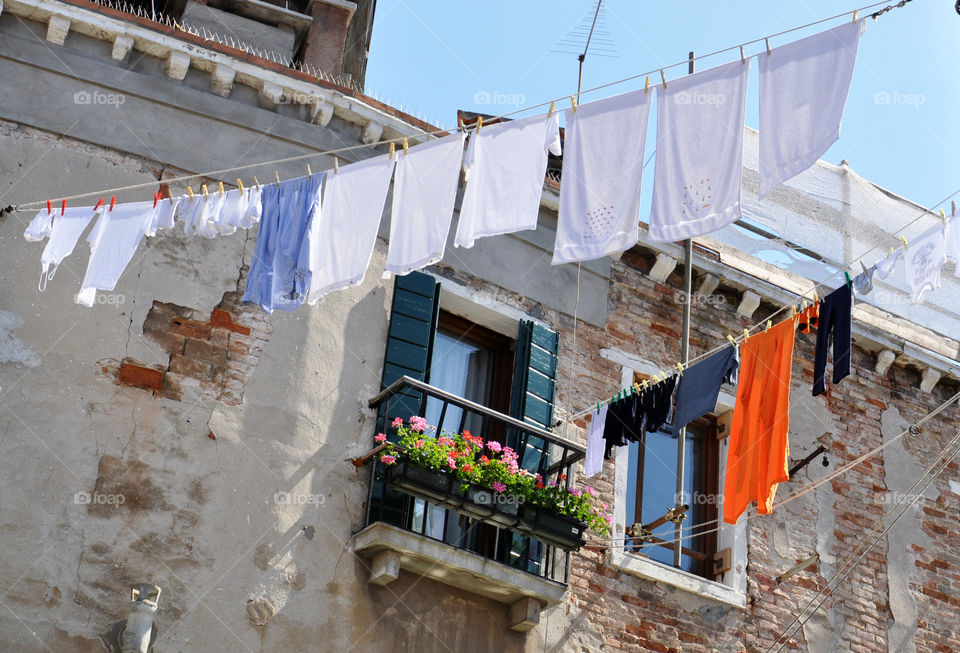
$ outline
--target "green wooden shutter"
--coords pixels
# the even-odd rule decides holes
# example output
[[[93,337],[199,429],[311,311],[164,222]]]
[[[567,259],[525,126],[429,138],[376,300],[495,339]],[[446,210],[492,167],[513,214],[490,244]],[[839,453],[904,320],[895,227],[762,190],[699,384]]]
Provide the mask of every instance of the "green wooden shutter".
[[[384,361],[382,388],[385,388],[404,375],[415,379],[428,382],[433,345],[439,308],[440,284],[431,276],[418,272],[412,272],[406,275],[396,277]],[[391,400],[389,406],[390,418],[399,416],[406,420],[411,416],[420,414],[421,393],[407,390],[403,394],[403,399],[396,397]]]
[[[417,380],[428,382],[439,307],[440,284],[431,276],[416,271],[395,278],[394,289],[382,376],[382,389],[404,376],[408,376]],[[407,496],[386,487],[382,479],[382,465],[376,462],[368,521],[382,521],[403,527]],[[393,417],[400,417],[406,421],[412,416],[422,414],[423,393],[406,390],[381,405],[378,417],[379,431],[388,432],[388,426]]]
[[[553,418],[553,407],[557,366],[558,334],[537,323],[527,321],[520,323],[515,369],[511,410],[513,416],[546,429],[551,429]],[[514,433],[510,443],[523,457],[522,466],[531,471],[541,471],[547,464],[547,445],[541,438],[531,437],[525,444],[519,434]]]

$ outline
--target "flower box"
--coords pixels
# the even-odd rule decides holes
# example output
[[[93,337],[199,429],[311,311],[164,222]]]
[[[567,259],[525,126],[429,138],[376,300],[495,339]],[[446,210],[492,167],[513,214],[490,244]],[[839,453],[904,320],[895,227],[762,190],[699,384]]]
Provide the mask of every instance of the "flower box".
[[[404,460],[398,460],[396,464],[385,466],[385,478],[387,485],[394,488],[444,507],[458,508],[463,501],[463,495],[459,491],[458,482],[452,475],[441,471],[426,469],[412,464]]]
[[[571,551],[577,550],[585,544],[584,533],[587,527],[586,523],[573,517],[562,515],[540,507],[524,506],[521,512],[520,519],[515,529],[524,534],[561,549]]]

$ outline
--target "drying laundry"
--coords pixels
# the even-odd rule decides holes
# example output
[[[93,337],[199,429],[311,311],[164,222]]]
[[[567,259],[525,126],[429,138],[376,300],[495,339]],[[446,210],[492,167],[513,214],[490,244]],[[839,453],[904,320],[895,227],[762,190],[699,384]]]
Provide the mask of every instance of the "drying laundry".
[[[235,232],[238,227],[248,229],[260,219],[260,189],[255,186],[250,188],[238,189],[233,189],[225,193],[219,215],[213,221],[220,235],[229,235]]]
[[[321,188],[324,174],[319,173],[303,177],[264,186],[262,190],[262,214],[253,259],[251,263],[243,302],[255,303],[269,313],[275,310],[293,311],[303,304],[310,286],[309,249],[306,238],[311,221],[321,210]]]
[[[98,220],[87,239],[90,243],[91,251],[86,272],[76,299],[76,303],[91,307],[95,304],[97,290],[112,291],[137,249],[141,241],[151,227],[156,211],[152,201],[120,204],[101,212]]]
[[[471,248],[477,238],[536,229],[549,152],[560,156],[559,112],[486,126],[472,134],[464,160],[466,187],[462,202],[454,246]]]
[[[394,168],[394,160],[384,155],[342,167],[337,172],[328,174],[325,185],[322,210],[318,220],[314,220],[310,236],[310,264],[312,276],[308,302],[314,304],[323,294],[361,282],[371,259],[385,202]]]
[[[955,220],[951,220],[949,230],[950,237],[948,243],[949,251],[949,255],[953,260],[955,264],[955,276],[960,278],[960,225],[956,224]]]
[[[668,82],[666,89],[658,89],[657,145],[654,186],[648,238],[654,241],[681,241],[719,229],[741,218],[740,190],[741,186],[742,148],[749,60],[744,63],[738,61]]]
[[[791,318],[741,342],[741,362],[737,395],[731,429],[725,480],[723,504],[724,522],[734,524],[752,500],[758,502],[758,514],[768,514],[771,510],[777,484],[788,480],[788,466],[789,446],[788,440],[791,373],[795,333],[795,321]]]
[[[585,476],[590,477],[602,471],[603,461],[605,449],[605,442],[603,436],[607,414],[609,407],[606,404],[593,414],[590,426],[588,437],[587,448],[585,457],[584,472]]]
[[[881,280],[886,279],[893,271],[903,252],[903,248],[899,247],[890,252],[885,258],[875,264],[876,270],[876,277]]]
[[[815,351],[813,395],[816,396],[825,392],[825,378],[830,334],[833,338],[833,384],[838,383],[850,373],[850,364],[852,341],[852,294],[850,286],[845,284],[823,298],[820,308],[820,314]]]
[[[634,245],[638,238],[638,218],[645,143],[652,93],[636,91],[579,106],[576,111],[567,110],[565,116],[565,139],[557,230],[552,263],[557,264],[593,259],[624,251]]]
[[[819,301],[815,302],[798,313],[798,326],[800,331],[805,334],[810,333],[811,329],[815,329],[817,327],[819,320]]]
[[[738,366],[736,347],[730,346],[687,368],[681,376],[676,394],[676,404],[672,421],[673,427],[677,429],[684,427],[690,422],[715,410],[722,383],[734,383]]]
[[[179,197],[175,198],[165,198],[158,201],[151,221],[147,229],[146,235],[152,237],[156,235],[158,229],[173,229],[175,222],[175,216],[180,202],[182,198]]]
[[[862,272],[853,279],[853,286],[856,293],[861,296],[867,296],[873,289],[873,278],[877,271],[876,263],[868,268],[860,261]]]
[[[38,241],[45,238],[49,239],[41,255],[41,273],[40,290],[45,289],[47,281],[52,280],[61,262],[71,254],[78,240],[92,219],[100,214],[102,208],[86,207],[69,207],[62,211],[58,210],[51,212],[45,209],[38,213],[27,227],[24,236],[28,241]]]
[[[605,442],[604,458],[610,459],[614,447],[623,446],[631,442],[639,441],[642,437],[641,422],[642,417],[640,401],[637,394],[631,394],[624,398],[611,402],[608,407],[602,436]]]
[[[914,304],[920,303],[926,292],[940,287],[940,277],[941,269],[946,259],[945,224],[937,224],[910,243],[909,249],[904,252],[907,281],[912,293],[911,300]]]
[[[640,393],[641,416],[640,429],[643,433],[660,431],[673,417],[673,398],[677,380],[677,375],[673,375]]]
[[[839,137],[841,120],[854,70],[860,36],[865,30],[865,20],[847,22],[833,29],[778,47],[758,56],[759,72],[759,150],[760,198],[764,197],[780,184],[812,166]]]
[[[456,134],[409,148],[408,152],[398,151],[392,201],[390,239],[386,270],[398,274],[403,274],[437,262],[442,259],[453,213],[463,152],[463,134]]]
[[[189,236],[200,235],[208,239],[216,237],[219,232],[217,224],[224,201],[225,195],[215,192],[200,196],[188,197],[182,202],[179,213],[180,220],[184,226],[184,233]]]

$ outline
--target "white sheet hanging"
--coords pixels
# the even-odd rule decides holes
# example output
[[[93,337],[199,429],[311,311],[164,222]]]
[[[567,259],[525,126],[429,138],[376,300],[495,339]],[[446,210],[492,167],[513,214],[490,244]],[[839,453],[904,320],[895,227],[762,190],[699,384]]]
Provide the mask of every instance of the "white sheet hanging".
[[[394,160],[385,155],[344,166],[335,172],[328,172],[324,192],[324,200],[319,217],[314,219],[310,233],[310,267],[312,274],[308,303],[315,304],[321,296],[338,289],[354,285],[361,282],[371,259],[385,202],[394,168]]]
[[[565,116],[566,131],[557,232],[552,263],[556,264],[593,259],[623,251],[635,245],[638,237],[638,217],[646,133],[652,94],[636,91],[578,106],[577,111],[567,110]]]
[[[940,287],[940,273],[946,258],[945,224],[941,223],[933,226],[909,244],[909,248],[904,253],[904,258],[907,281],[912,293],[911,302],[915,304],[920,303],[926,292]]]
[[[865,30],[865,19],[855,22],[847,22],[833,29],[772,49],[769,54],[762,52],[758,55],[759,73],[759,149],[760,197],[764,197],[780,184],[812,166],[839,137],[841,120],[855,65],[860,36]]]
[[[520,120],[500,123],[484,127],[471,136],[464,161],[464,168],[467,182],[459,217],[455,246],[471,248],[477,238],[536,229],[549,152],[560,156],[559,112]]]
[[[674,242],[702,235],[726,226],[742,217],[740,201],[743,135],[749,60],[745,63],[738,61],[668,82],[666,90],[658,86],[658,119],[655,175],[649,233],[650,240]]]
[[[459,133],[412,147],[406,152],[398,150],[395,155],[397,159],[392,202],[390,240],[386,271],[402,275],[434,263],[442,259],[453,213],[463,152],[463,135]]]

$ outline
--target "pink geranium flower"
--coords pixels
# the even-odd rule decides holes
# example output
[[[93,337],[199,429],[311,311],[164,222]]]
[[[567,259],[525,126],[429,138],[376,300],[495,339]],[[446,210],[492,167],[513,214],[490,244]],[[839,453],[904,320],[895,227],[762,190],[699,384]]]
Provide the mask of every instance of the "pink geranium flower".
[[[498,481],[495,481],[492,485],[494,492],[498,493],[502,493],[506,490],[506,486]]]
[[[392,455],[385,455],[381,457],[381,462],[388,465],[393,464],[396,462],[396,457]]]
[[[422,432],[428,427],[427,422],[425,418],[418,416],[411,416],[409,421],[411,430],[418,432]]]
[[[447,464],[450,469],[456,469],[456,461],[452,458],[448,458],[447,460]]]
[[[424,444],[425,446],[425,442],[423,439],[419,439],[415,442],[414,447],[418,449],[423,448]]]
[[[503,449],[500,443],[495,441],[490,441],[486,443],[487,448],[494,452],[499,452]]]
[[[380,443],[382,443],[386,441],[387,437],[384,433],[378,433],[375,437],[375,442]]]
[[[402,418],[398,417],[397,417],[392,421],[391,426],[394,428],[398,428],[402,426],[403,426],[403,422]]]

